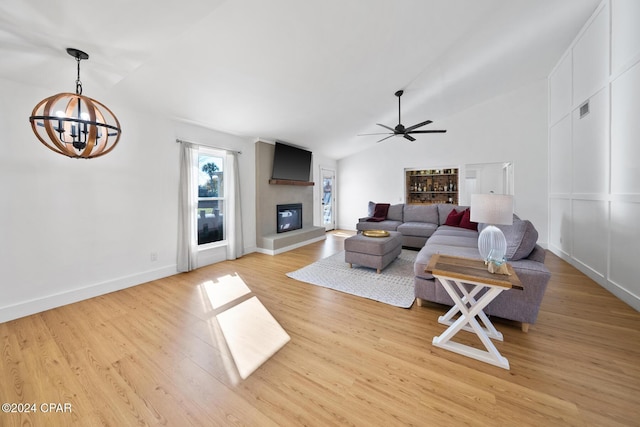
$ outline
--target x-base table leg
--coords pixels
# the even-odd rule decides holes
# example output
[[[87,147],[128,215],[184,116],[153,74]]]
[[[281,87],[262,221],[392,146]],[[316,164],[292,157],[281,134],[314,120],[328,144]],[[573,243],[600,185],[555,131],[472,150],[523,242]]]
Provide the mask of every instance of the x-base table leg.
[[[438,321],[449,326],[441,335],[433,338],[432,345],[469,357],[504,368],[509,370],[509,361],[500,354],[490,338],[502,340],[503,336],[496,329],[482,310],[505,289],[501,287],[486,285],[481,283],[465,282],[450,279],[440,276],[436,276],[456,305],[444,315],[440,317]],[[461,330],[474,332],[480,339],[487,350],[485,351],[459,343],[450,340]],[[489,289],[477,300],[476,295],[485,287]],[[460,315],[457,320],[452,322],[452,319],[459,311]],[[484,329],[476,319],[476,315],[482,321]],[[473,286],[471,290],[467,291],[465,284]],[[459,289],[462,296],[456,291],[455,285]]]

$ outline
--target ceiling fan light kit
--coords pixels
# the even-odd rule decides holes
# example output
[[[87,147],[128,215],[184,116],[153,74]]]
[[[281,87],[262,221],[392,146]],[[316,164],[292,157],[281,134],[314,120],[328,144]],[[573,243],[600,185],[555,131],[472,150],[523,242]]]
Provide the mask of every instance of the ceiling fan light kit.
[[[88,59],[89,55],[83,51],[73,48],[68,48],[66,52],[77,60],[77,67],[76,93],[60,93],[47,98],[41,101],[35,106],[29,119],[33,131],[37,138],[48,148],[55,152],[71,158],[92,158],[101,156],[108,153],[115,147],[119,140],[122,132],[119,121],[110,109],[103,104],[91,98],[82,95],[82,84],[80,80],[80,61]]]
[[[401,97],[405,91],[401,90],[397,90],[394,95],[398,98],[398,123],[394,128],[378,123],[376,124],[390,131],[389,133],[380,133],[362,134],[358,136],[373,135],[389,135],[377,141],[378,143],[395,136],[401,136],[412,142],[417,140],[411,134],[438,133],[445,133],[447,130],[415,130],[432,123],[430,119],[406,128],[401,122]]]

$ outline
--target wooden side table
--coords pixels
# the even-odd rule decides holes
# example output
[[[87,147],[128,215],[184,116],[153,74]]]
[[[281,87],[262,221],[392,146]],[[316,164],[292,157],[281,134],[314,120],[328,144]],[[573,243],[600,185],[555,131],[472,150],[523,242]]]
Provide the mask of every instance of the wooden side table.
[[[441,335],[433,338],[432,345],[506,369],[509,369],[509,361],[500,354],[491,339],[503,340],[502,334],[497,331],[483,310],[487,305],[503,291],[513,288],[523,290],[522,284],[511,266],[507,264],[507,268],[510,275],[505,275],[489,273],[484,261],[439,254],[434,254],[425,270],[430,273],[439,280],[455,304],[445,315],[439,317],[438,322],[449,326]],[[486,351],[450,340],[461,330],[472,332],[478,336],[485,347]],[[486,292],[476,299],[476,296],[485,288]],[[461,313],[457,320],[453,321],[454,315]],[[482,327],[476,317],[483,323]]]

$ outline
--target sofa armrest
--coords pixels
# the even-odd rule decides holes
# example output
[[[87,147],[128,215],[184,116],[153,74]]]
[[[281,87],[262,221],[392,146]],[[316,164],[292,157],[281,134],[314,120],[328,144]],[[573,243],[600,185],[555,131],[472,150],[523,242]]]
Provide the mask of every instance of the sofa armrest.
[[[546,255],[545,251],[542,247],[537,244],[536,244],[534,248],[527,258],[526,259],[542,263],[544,263]]]

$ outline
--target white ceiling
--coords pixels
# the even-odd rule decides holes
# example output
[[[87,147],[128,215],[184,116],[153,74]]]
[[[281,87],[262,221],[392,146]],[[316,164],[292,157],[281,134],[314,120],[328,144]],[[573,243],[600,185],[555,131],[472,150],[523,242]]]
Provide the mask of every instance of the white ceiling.
[[[601,0],[134,0],[1,0],[0,5],[0,77],[58,92],[75,91],[75,61],[64,50],[71,46],[86,51],[91,57],[81,65],[84,94],[105,102],[105,98],[237,135],[286,141],[336,159],[374,146],[379,137],[356,135],[381,131],[374,123],[397,124],[396,90],[404,89],[402,122],[407,126],[429,119],[435,122],[427,128],[438,129],[438,120],[499,94],[545,77]],[[420,135],[417,142],[430,137]]]

